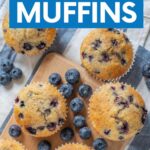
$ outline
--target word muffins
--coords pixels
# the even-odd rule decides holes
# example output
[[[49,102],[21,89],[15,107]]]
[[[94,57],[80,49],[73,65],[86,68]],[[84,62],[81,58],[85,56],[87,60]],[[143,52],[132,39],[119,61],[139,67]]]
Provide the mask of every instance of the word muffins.
[[[82,64],[85,69],[97,79],[106,80],[113,80],[117,79],[122,76],[128,71],[131,66],[133,62],[133,51],[131,43],[124,33],[121,33],[120,31],[113,29],[95,29],[89,33],[83,41],[80,49],[81,57]]]
[[[9,28],[9,21],[8,16],[7,14],[4,18],[3,23],[3,32],[4,38],[7,44],[14,50],[18,53],[26,54],[27,55],[32,56],[30,55],[35,55],[41,53],[41,52],[46,50],[50,47],[54,40],[56,35],[56,29],[49,28],[45,29],[33,29],[35,28],[28,29],[30,28],[26,29]]]
[[[14,109],[14,115],[16,120],[18,124],[22,126],[23,130],[33,136],[38,137],[45,137],[50,136],[57,132],[65,121],[67,114],[67,109],[66,102],[64,98],[55,87],[48,83],[32,83],[21,90],[15,102]]]
[[[123,84],[118,82],[119,83],[110,83],[103,85],[97,90],[95,92],[91,98],[90,97],[89,112],[89,118],[94,130],[100,135],[107,139],[115,141],[125,140],[130,138],[132,137],[141,130],[144,124],[146,118],[147,112],[145,108],[144,102],[142,98],[138,92],[133,88],[127,84]]]

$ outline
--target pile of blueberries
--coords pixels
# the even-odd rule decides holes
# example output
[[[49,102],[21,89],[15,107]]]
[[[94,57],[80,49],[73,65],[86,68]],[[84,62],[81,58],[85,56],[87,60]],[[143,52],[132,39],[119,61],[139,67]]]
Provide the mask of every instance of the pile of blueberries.
[[[82,115],[78,114],[83,111],[84,105],[84,101],[83,103],[82,99],[80,98],[86,99],[89,98],[92,94],[92,89],[90,85],[86,84],[80,84],[77,90],[75,90],[74,86],[78,83],[80,82],[80,74],[78,70],[74,68],[73,69],[69,69],[65,74],[65,78],[67,83],[62,84],[59,89],[60,93],[66,98],[72,98],[74,90],[75,92],[77,91],[81,98],[75,96],[70,102],[70,107],[71,111],[75,114],[73,121],[73,123],[76,129],[79,129],[79,134],[81,139],[85,140],[89,139],[92,135],[92,132],[90,128],[88,126],[87,128],[86,118]],[[68,142],[72,140],[74,136],[74,132],[72,128],[67,127],[63,129],[62,129],[60,133],[60,136],[63,141]],[[95,150],[105,150],[107,146],[107,144],[105,140],[101,138],[97,138],[93,143],[93,146]],[[60,74],[56,73],[54,73],[49,76],[49,81],[52,85],[57,86],[62,82]]]
[[[73,126],[74,124],[75,128],[79,130],[79,134],[81,139],[85,140],[89,139],[92,135],[92,133],[91,129],[87,126],[86,119],[84,116],[79,114],[83,109],[84,107],[84,103],[82,99],[80,99],[82,98],[85,99],[89,98],[92,94],[92,87],[86,84],[80,84],[78,88],[78,92],[81,98],[75,97],[70,102],[70,107],[71,111],[75,114],[73,121]],[[62,81],[60,74],[56,73],[52,73],[49,77],[49,83],[50,83],[55,86],[59,86],[59,90],[62,95],[67,99],[71,99],[73,96],[73,92],[76,91],[74,87],[74,85],[75,85],[80,82],[80,74],[78,70],[73,68],[74,69],[69,69],[65,74],[65,78],[67,82],[67,83],[62,84],[61,85]],[[70,127],[66,127],[60,131],[60,137],[63,141],[68,142],[72,140],[74,136],[74,131]],[[107,144],[105,140],[101,138],[98,138],[93,141],[93,148],[96,150],[104,150],[107,148]],[[17,125],[13,125],[9,127],[9,135],[15,138],[20,136],[21,134],[21,128]],[[38,146],[38,150],[51,150],[51,143],[45,140],[43,140],[39,142]]]
[[[0,85],[6,86],[7,85],[12,81],[12,79],[16,80],[21,78],[22,76],[22,71],[21,69],[14,66],[12,61],[6,58],[4,59],[2,59],[0,63]]]

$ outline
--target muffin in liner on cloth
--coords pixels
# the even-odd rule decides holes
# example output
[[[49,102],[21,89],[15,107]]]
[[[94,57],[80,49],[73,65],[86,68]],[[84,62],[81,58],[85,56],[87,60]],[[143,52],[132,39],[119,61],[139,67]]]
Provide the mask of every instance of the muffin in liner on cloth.
[[[23,88],[20,92],[18,96],[15,101],[14,110],[14,115],[17,122],[20,126],[22,126],[23,130],[33,136],[38,137],[47,137],[52,135],[58,131],[61,127],[66,119],[67,115],[67,107],[65,98],[60,94],[56,87],[48,83],[31,83],[31,84]]]
[[[15,140],[11,139],[0,139],[0,150],[27,150],[23,145]]]
[[[12,49],[18,53],[20,53],[25,54],[30,56],[38,54],[46,50],[50,47],[54,40],[56,36],[56,29],[52,28],[44,28],[46,29],[38,28],[39,29],[31,28],[9,28],[9,18],[8,14],[4,16],[3,23],[3,32],[4,38],[6,42]]]
[[[107,139],[114,141],[119,141],[129,139],[139,132],[141,132],[140,131],[144,125],[145,120],[147,115],[147,111],[146,111],[143,99],[137,91],[129,85],[117,82],[115,83],[108,83],[103,85],[97,89],[91,97],[90,100],[88,111],[89,119],[94,130],[101,136]]]
[[[65,144],[56,149],[57,150],[93,150],[93,149],[85,145],[77,143],[67,143],[69,144]]]
[[[81,45],[80,51],[82,64],[85,69],[93,76],[98,80],[109,81],[117,80],[128,72],[132,65],[134,60],[134,54],[131,42],[129,40],[126,35],[118,30],[114,29],[94,29],[86,36]]]

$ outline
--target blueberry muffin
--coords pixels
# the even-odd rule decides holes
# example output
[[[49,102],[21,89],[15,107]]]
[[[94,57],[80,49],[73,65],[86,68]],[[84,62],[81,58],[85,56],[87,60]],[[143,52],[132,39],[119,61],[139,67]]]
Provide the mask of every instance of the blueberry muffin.
[[[146,111],[143,99],[137,91],[129,85],[117,82],[118,83],[110,83],[103,85],[97,90],[95,92],[91,98],[90,97],[89,112],[89,118],[94,130],[100,135],[104,137],[105,138],[115,141],[125,140],[128,139],[132,137],[141,130],[144,124],[147,115],[147,111]]]
[[[13,28],[9,28],[9,21],[8,16],[7,14],[4,18],[3,23],[3,32],[4,38],[7,44],[14,50],[18,53],[20,53],[25,54],[30,56],[38,54],[43,51],[48,49],[53,42],[55,38],[56,34],[56,30],[51,28],[43,29],[36,29],[30,28],[26,29],[20,28],[22,29]]]
[[[24,146],[20,143],[14,140],[10,139],[0,139],[0,150],[26,150]]]
[[[133,60],[133,51],[131,43],[124,33],[121,32],[115,29],[95,29],[90,32],[83,41],[80,50],[82,64],[85,69],[97,79],[106,80],[114,80],[125,74],[128,71],[132,64]]]
[[[66,118],[67,112],[66,100],[64,98],[59,92],[56,87],[48,83],[31,83],[31,84],[22,89],[19,94],[15,101],[14,110],[14,115],[16,120],[18,124],[22,126],[23,130],[23,131],[27,132],[31,135],[37,137],[45,137],[50,136],[57,132],[63,124]]]
[[[91,150],[93,149],[85,145],[76,143],[71,143],[63,145],[57,149],[55,150]]]

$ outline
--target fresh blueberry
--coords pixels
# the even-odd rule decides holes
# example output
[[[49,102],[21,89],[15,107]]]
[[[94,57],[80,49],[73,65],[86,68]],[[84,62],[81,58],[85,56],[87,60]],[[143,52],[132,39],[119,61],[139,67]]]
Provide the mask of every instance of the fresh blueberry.
[[[18,68],[13,68],[10,73],[12,79],[18,79],[22,77],[22,70]]]
[[[11,125],[9,129],[9,135],[12,137],[16,138],[20,136],[21,134],[21,128],[17,125]]]
[[[72,140],[73,136],[74,138],[74,133],[72,129],[68,127],[65,128],[61,131],[60,136],[62,140],[67,142],[68,141]]]
[[[2,59],[0,65],[1,69],[6,72],[7,72],[11,71],[13,67],[13,63],[8,59]]]
[[[49,77],[49,82],[53,85],[58,85],[61,81],[61,76],[57,73],[52,73]]]
[[[96,138],[98,139],[94,140],[93,144],[93,148],[96,150],[106,150],[107,146],[107,144],[105,140],[101,138]]]
[[[51,145],[47,140],[43,140],[39,142],[38,146],[38,150],[51,150]]]
[[[61,94],[66,98],[72,97],[71,96],[73,92],[73,86],[70,84],[68,83],[64,83],[66,84],[62,84],[59,90],[61,92],[59,93],[63,93]]]
[[[150,88],[150,79],[146,79],[146,84],[148,88],[149,90]]]
[[[143,66],[142,71],[143,76],[148,77],[150,77],[150,62],[149,62]]]
[[[6,85],[7,85],[11,82],[11,78],[9,74],[5,72],[1,71],[0,74],[0,84],[5,86]]]
[[[75,83],[79,82],[80,78],[80,74],[78,70],[76,69],[69,69],[65,74],[66,81],[71,84],[75,84]]]
[[[83,115],[77,115],[79,116],[75,116],[73,122],[76,128],[80,128],[85,126],[86,125],[86,121],[85,117],[81,116]]]
[[[72,111],[77,113],[78,112],[79,112],[83,109],[84,105],[83,101],[79,98],[73,98],[75,99],[71,100],[70,105],[70,107]]]
[[[86,98],[91,96],[92,94],[92,90],[91,86],[90,86],[86,84],[82,84],[81,86],[80,84],[79,91],[79,95],[82,97]]]
[[[91,129],[88,128],[88,127],[84,127],[80,129],[79,132],[81,138],[84,139],[89,139],[90,138],[92,133],[91,134]]]

